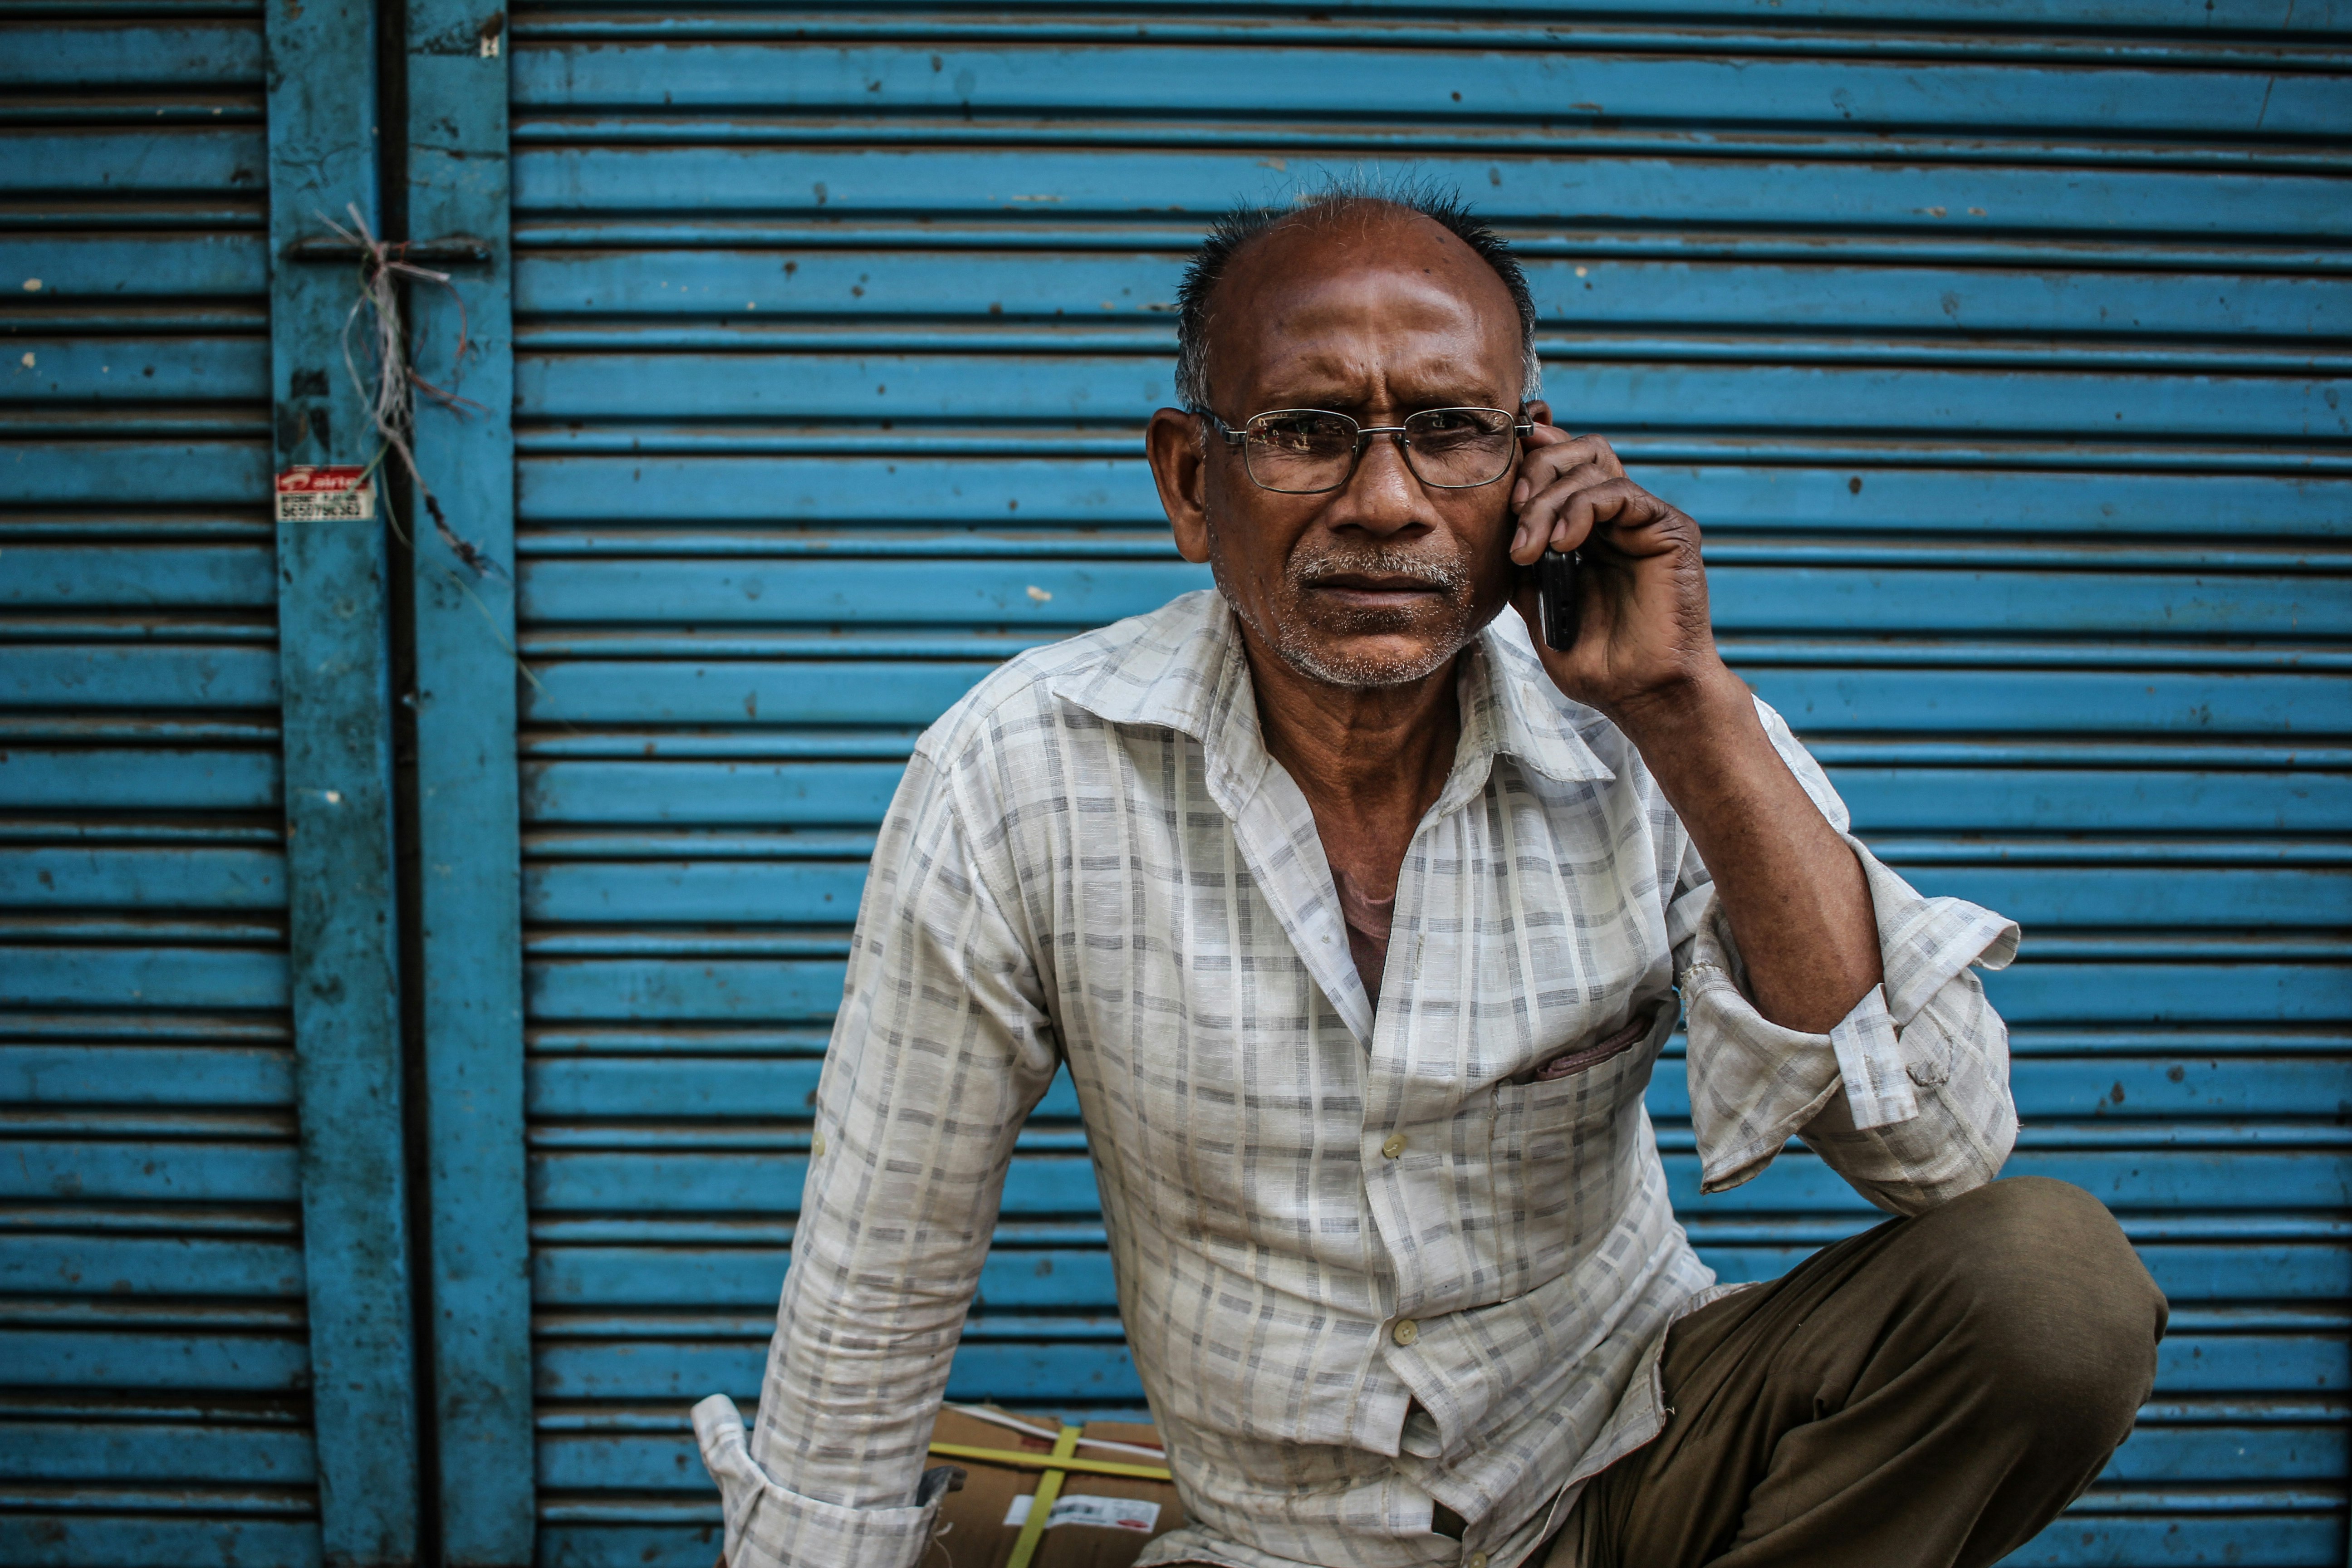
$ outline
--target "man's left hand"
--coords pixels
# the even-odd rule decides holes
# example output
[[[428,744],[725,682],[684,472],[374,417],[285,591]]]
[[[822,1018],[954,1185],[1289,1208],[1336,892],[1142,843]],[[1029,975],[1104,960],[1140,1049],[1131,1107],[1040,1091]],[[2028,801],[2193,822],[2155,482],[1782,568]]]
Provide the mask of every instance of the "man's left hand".
[[[1549,649],[1537,631],[1536,597],[1532,585],[1517,588],[1513,601],[1528,624],[1538,654],[1561,692],[1631,729],[1647,708],[1717,689],[1730,677],[1713,643],[1698,526],[1691,518],[1632,482],[1607,440],[1598,436],[1576,437],[1540,422],[1530,431],[1511,500],[1517,523],[1509,554],[1516,565],[1531,566],[1546,549],[1584,552],[1578,579],[1579,611],[1574,646],[1564,653]]]
[[[1629,481],[1607,441],[1538,425],[1530,432],[1512,500],[1519,525],[1509,553],[1517,564],[1532,564],[1545,549],[1582,550],[1577,635],[1572,648],[1559,653],[1542,646],[1532,586],[1514,595],[1547,668],[1562,693],[1607,715],[1634,743],[1691,835],[1729,918],[1756,1005],[1766,1018],[1794,1030],[1826,1034],[1882,976],[1872,899],[1861,866],[1776,751],[1746,687],[1721,659],[1713,642],[1698,526],[1685,514]]]

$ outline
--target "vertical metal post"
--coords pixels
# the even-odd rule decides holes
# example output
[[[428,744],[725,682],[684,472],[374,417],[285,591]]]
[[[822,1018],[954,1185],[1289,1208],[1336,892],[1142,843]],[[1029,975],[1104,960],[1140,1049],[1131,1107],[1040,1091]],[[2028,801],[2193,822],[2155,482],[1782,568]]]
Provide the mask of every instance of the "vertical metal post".
[[[279,522],[277,531],[293,1017],[296,1037],[306,1268],[323,1557],[330,1568],[410,1565],[417,1559],[416,1410],[404,1162],[385,533],[381,515]],[[298,259],[297,245],[327,237],[329,221],[349,226],[348,205],[378,223],[375,27],[373,0],[269,0],[267,16],[275,465],[364,465],[376,445],[343,360],[342,331],[358,288],[356,263]]]
[[[413,556],[416,686],[415,741],[432,1328],[442,1556],[450,1568],[519,1568],[532,1562],[534,1519],[529,1257],[525,1178],[513,525],[512,367],[507,44],[502,0],[408,0],[407,23],[409,227],[419,263],[451,274],[447,287],[417,281],[409,293],[419,375],[465,401],[417,398],[419,490]]]

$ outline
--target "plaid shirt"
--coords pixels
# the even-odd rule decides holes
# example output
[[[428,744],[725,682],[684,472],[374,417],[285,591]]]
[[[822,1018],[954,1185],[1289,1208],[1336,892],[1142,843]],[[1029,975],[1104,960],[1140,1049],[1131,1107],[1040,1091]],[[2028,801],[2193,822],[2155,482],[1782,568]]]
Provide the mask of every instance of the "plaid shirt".
[[[2017,928],[1972,904],[1923,897],[1864,852],[1886,980],[1827,1036],[1780,1029],[1753,1010],[1705,867],[1634,747],[1603,718],[1559,696],[1507,613],[1460,661],[1461,738],[1452,772],[1403,860],[1380,1007],[1366,998],[1308,803],[1263,746],[1245,658],[1227,606],[1205,590],[1147,616],[1023,656],[993,673],[922,738],[891,809],[872,866],[817,1109],[814,1152],[751,1442],[723,1396],[697,1406],[697,1434],[723,1493],[731,1568],[910,1568],[923,1558],[936,1508],[917,1493],[926,1447],[1024,1119],[1066,1063],[1081,1104],[1129,1335],[1192,1523],[1151,1543],[1142,1562],[1369,1568],[1523,1561],[1563,1518],[1581,1482],[1660,1429],[1656,1359],[1667,1325],[1713,1284],[1674,1215],[1643,1094],[1659,1049],[1686,1011],[1695,1132],[1708,1191],[1750,1179],[1841,1089],[1859,1131],[1808,1142],[1873,1202],[1907,1214],[1992,1179],[2013,1142],[2005,1031],[1969,965],[2008,963]],[[1819,768],[1768,709],[1769,732],[1805,788],[1841,831],[1848,816]],[[1546,1078],[1529,1070],[1616,1035],[1622,1048]],[[1433,1501],[1470,1521],[1461,1542],[1431,1531]]]

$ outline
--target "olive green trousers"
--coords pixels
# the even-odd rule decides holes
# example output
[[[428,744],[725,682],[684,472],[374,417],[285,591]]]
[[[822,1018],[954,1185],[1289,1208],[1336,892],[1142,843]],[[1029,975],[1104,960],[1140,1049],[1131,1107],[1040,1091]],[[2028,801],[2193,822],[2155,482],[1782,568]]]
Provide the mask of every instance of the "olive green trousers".
[[[1669,1415],[1660,1436],[1596,1477],[1539,1563],[1545,1568],[1967,1568],[1994,1563],[2039,1531],[2097,1478],[2150,1392],[2168,1304],[2106,1209],[2083,1190],[2043,1178],[2005,1180],[1828,1247],[1780,1279],[1709,1303],[1670,1330],[1661,1367]]]

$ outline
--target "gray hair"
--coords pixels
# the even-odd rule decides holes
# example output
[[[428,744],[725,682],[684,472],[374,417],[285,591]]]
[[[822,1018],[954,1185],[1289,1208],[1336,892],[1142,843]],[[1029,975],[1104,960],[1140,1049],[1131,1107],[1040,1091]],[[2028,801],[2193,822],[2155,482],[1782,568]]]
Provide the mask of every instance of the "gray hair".
[[[1439,225],[1468,246],[1501,279],[1517,312],[1522,345],[1522,401],[1540,395],[1541,372],[1535,344],[1537,316],[1525,274],[1502,237],[1473,213],[1456,191],[1360,179],[1334,180],[1318,192],[1302,195],[1288,206],[1236,206],[1215,220],[1182,278],[1178,295],[1178,358],[1174,386],[1180,401],[1193,413],[1209,413],[1207,347],[1211,296],[1237,253],[1286,220],[1328,218],[1354,207],[1373,207],[1419,215]]]

